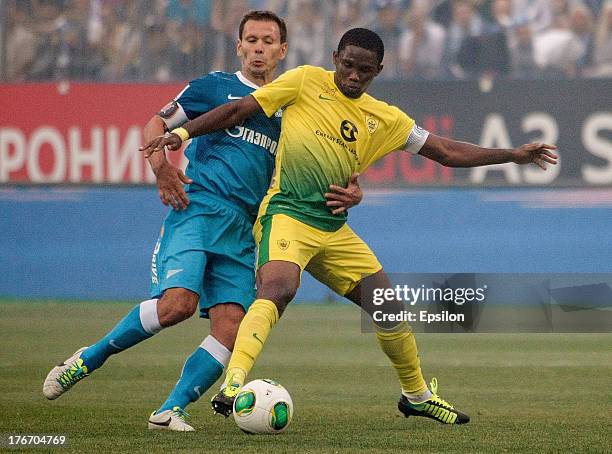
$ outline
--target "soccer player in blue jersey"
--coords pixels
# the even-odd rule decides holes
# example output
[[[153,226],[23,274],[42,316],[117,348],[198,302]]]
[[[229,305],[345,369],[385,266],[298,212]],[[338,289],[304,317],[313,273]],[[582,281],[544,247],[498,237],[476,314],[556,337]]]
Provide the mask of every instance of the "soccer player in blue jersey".
[[[108,357],[146,340],[163,329],[191,317],[199,306],[201,317],[210,318],[212,330],[185,363],[179,380],[165,402],[149,417],[149,428],[182,431],[194,430],[185,420],[185,407],[199,398],[220,376],[231,354],[239,325],[254,298],[255,278],[255,247],[252,231],[259,205],[269,186],[280,132],[281,111],[269,118],[261,113],[236,126],[205,137],[194,139],[185,151],[189,164],[185,174],[167,161],[164,153],[156,153],[150,158],[162,202],[174,208],[166,217],[153,253],[151,277],[151,299],[140,303],[104,337],[91,346],[82,348],[48,374],[42,391],[48,399],[56,399],[76,383],[104,364]],[[241,98],[274,79],[278,62],[284,58],[287,50],[286,27],[282,19],[270,12],[254,11],[245,15],[240,23],[237,52],[241,60],[241,71],[234,73],[214,72],[193,81],[169,104],[145,126],[144,134],[147,141],[225,103]],[[334,212],[341,212],[360,201],[361,193],[355,179],[349,188],[334,187],[331,193],[330,204]]]

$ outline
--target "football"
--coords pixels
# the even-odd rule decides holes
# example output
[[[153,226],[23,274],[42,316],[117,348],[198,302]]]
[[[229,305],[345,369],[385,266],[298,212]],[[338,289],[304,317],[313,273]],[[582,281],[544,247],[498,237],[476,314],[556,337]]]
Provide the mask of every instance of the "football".
[[[257,379],[244,385],[234,402],[233,410],[234,418],[240,429],[249,434],[277,434],[283,432],[290,424],[293,414],[293,404],[290,394],[281,384],[269,379]]]

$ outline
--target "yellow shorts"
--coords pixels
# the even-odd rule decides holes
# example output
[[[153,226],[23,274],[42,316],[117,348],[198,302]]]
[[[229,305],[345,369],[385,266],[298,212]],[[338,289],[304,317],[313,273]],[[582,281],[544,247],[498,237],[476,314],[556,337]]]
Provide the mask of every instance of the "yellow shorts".
[[[257,270],[269,261],[285,261],[297,264],[301,270],[307,270],[311,275],[337,293],[343,296],[352,291],[363,278],[380,271],[382,267],[374,254],[361,238],[357,236],[346,223],[336,232],[322,231],[283,214],[265,215],[257,219],[254,228],[254,235],[258,248]]]

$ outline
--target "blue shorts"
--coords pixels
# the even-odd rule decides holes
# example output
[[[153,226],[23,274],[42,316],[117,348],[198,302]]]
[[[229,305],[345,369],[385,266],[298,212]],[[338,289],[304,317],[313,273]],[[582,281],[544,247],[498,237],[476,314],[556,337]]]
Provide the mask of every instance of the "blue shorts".
[[[152,257],[151,278],[151,297],[156,298],[161,296],[167,288],[186,288],[200,295],[200,316],[208,319],[208,309],[218,304],[231,302],[239,304],[247,311],[255,297],[255,246],[252,234],[252,223],[246,213],[228,203],[204,191],[188,192],[190,203],[184,211],[170,210],[164,222]]]

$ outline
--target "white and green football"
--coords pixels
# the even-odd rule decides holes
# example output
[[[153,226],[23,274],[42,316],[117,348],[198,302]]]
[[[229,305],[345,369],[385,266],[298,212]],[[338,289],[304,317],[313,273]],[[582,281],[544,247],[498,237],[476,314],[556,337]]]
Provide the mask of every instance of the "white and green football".
[[[240,429],[249,434],[277,434],[283,432],[290,424],[293,414],[293,404],[290,394],[281,384],[269,379],[257,379],[244,385],[234,401],[233,412],[235,420]]]

